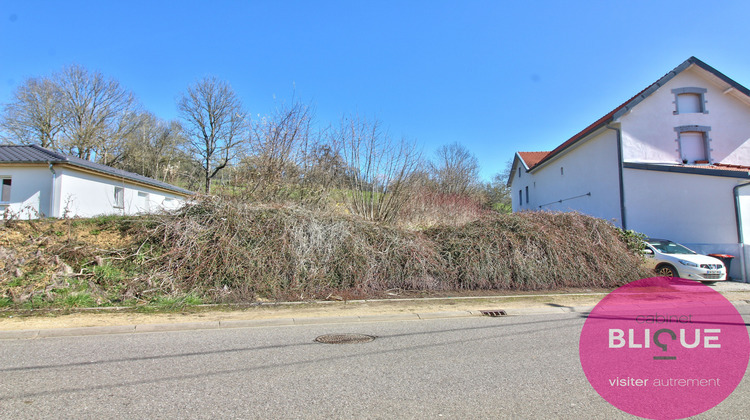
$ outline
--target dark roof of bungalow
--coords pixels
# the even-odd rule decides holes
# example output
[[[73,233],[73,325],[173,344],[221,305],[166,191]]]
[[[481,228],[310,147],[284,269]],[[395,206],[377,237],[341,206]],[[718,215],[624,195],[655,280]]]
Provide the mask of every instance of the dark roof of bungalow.
[[[191,191],[160,181],[134,173],[107,166],[76,157],[67,155],[47,149],[37,145],[0,145],[0,165],[5,163],[52,164],[66,164],[90,170],[104,174],[163,189],[185,195],[193,195]]]

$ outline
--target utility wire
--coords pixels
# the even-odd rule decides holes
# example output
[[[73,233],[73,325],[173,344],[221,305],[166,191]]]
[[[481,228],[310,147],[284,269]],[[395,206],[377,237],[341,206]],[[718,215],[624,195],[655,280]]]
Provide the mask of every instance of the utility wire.
[[[562,203],[562,202],[579,198],[587,196],[591,196],[591,192],[588,192],[588,193],[568,198],[562,199],[552,202],[544,204],[539,206],[540,209],[545,206],[549,206],[549,205]]]

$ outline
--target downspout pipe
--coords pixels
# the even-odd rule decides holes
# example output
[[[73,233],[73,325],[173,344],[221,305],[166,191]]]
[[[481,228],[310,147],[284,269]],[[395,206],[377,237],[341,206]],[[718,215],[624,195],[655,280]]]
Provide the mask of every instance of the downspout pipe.
[[[56,203],[56,172],[52,163],[48,161],[48,166],[50,171],[52,175],[51,188],[50,201],[49,214],[48,212],[49,217],[57,217],[55,210],[56,208],[55,201]]]
[[[617,149],[618,171],[619,191],[620,209],[622,229],[627,230],[627,223],[625,203],[624,181],[623,172],[623,163],[622,140],[622,131],[619,124],[613,126],[613,122],[606,125],[606,129],[610,129],[616,132],[616,145]]]
[[[741,274],[744,282],[750,282],[747,275],[747,271],[744,248],[745,244],[742,219],[739,189],[750,185],[750,183],[737,184],[733,189],[735,210],[737,231],[740,254]]]

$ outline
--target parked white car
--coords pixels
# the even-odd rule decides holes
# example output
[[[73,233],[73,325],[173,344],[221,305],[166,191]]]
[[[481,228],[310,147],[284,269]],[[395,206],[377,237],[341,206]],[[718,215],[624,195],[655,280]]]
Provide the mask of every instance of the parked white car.
[[[649,267],[654,269],[659,276],[676,277],[710,283],[727,280],[727,271],[722,261],[716,258],[697,253],[680,244],[668,240],[651,238],[646,238],[644,253],[646,257],[646,263]]]

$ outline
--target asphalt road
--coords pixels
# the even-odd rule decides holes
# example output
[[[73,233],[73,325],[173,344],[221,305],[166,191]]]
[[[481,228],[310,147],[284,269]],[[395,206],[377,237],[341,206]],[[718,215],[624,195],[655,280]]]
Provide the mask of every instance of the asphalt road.
[[[250,328],[15,340],[0,340],[0,415],[4,418],[419,418],[577,418],[632,418],[609,405],[590,387],[579,365],[577,340],[584,321],[583,314],[566,314],[489,318],[485,317],[412,321]],[[750,375],[746,374],[744,381],[728,399],[700,418],[749,419]],[[378,336],[373,342],[341,345],[319,344],[312,340],[326,333],[360,333]],[[750,304],[740,307],[746,321],[750,320]]]

